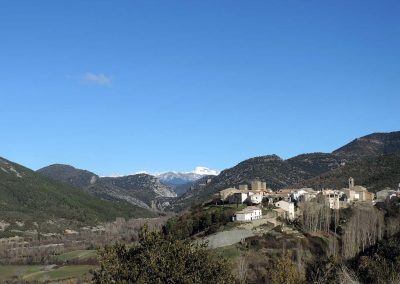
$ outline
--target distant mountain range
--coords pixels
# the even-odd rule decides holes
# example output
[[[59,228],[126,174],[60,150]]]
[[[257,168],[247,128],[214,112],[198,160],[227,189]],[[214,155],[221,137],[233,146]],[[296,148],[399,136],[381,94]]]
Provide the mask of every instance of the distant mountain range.
[[[168,172],[154,175],[159,178],[161,182],[167,185],[174,187],[190,183],[195,181],[205,176],[214,176],[218,175],[218,171],[209,169],[210,168],[202,167],[197,167],[191,172],[184,173],[180,172]]]
[[[148,209],[159,211],[169,206],[171,201],[177,197],[177,192],[173,191],[177,188],[179,193],[183,193],[186,187],[190,189],[190,184],[207,175],[216,175],[217,171],[209,169],[205,167],[196,167],[193,171],[188,173],[170,172],[153,175],[142,173],[132,175],[113,177],[101,177],[89,171],[75,168],[69,165],[55,164],[38,170],[37,172],[45,176],[70,185],[80,189],[99,198],[111,200],[123,200],[137,206]]]
[[[214,194],[224,188],[250,182],[254,179],[264,180],[274,190],[287,187],[339,188],[345,186],[348,177],[353,176],[358,184],[364,185],[375,191],[385,187],[397,188],[400,178],[400,131],[389,133],[375,133],[356,139],[331,153],[315,153],[303,154],[285,160],[275,155],[262,156],[248,159],[231,168],[225,170],[217,175],[215,171],[200,167],[189,173],[170,172],[156,175],[139,174],[117,177],[101,177],[89,171],[77,169],[71,166],[58,164],[45,167],[35,172],[4,159],[0,159],[0,217],[0,221],[6,219],[23,220],[47,218],[51,217],[92,222],[111,219],[117,216],[151,216],[150,211],[179,210],[193,204],[206,201]]]
[[[123,200],[132,204],[146,209],[161,210],[168,205],[171,198],[177,197],[177,195],[169,186],[162,184],[158,178],[147,174],[140,174],[117,177],[101,177],[89,171],[78,169],[68,165],[54,164],[36,171],[39,173],[50,178],[69,184],[97,197],[110,200]]]

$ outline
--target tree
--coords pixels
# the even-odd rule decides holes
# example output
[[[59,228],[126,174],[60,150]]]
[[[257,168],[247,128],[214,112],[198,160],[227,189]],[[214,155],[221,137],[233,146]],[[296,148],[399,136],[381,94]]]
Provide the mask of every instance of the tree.
[[[289,254],[284,254],[280,257],[272,260],[272,262],[267,269],[268,273],[268,283],[275,284],[292,284],[303,283],[303,275],[298,271],[297,266],[293,263]]]
[[[148,232],[145,227],[139,237],[139,244],[131,248],[118,244],[111,247],[105,247],[99,254],[99,260],[100,268],[93,273],[93,282],[96,283],[233,283],[234,279],[230,271],[230,267],[224,258],[218,257],[206,248],[206,244],[197,244],[182,240],[178,240],[164,237],[160,232]]]
[[[307,231],[312,232],[320,231],[329,232],[329,230],[331,219],[331,210],[326,202],[325,203],[325,198],[322,194],[318,194],[316,200],[303,202],[300,204],[300,208],[302,215],[301,221],[303,229]]]
[[[363,253],[355,258],[353,262],[352,261],[353,268],[357,270],[359,279],[364,283],[387,283],[389,284],[400,283],[400,235],[397,235],[388,239],[384,239],[368,249]]]
[[[240,284],[245,283],[246,283],[246,281],[248,270],[248,265],[247,254],[243,254],[245,255],[241,255],[237,260],[237,279]]]
[[[351,217],[348,221],[342,238],[342,254],[344,258],[348,259],[353,257],[360,252],[373,245],[378,241],[382,239],[384,231],[384,213],[372,206],[365,205],[365,206],[360,205],[353,209],[353,213]]]

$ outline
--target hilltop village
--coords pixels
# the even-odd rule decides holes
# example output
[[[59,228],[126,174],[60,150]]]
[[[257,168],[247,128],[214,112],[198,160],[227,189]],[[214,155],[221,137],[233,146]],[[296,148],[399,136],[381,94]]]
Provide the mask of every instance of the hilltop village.
[[[327,206],[331,209],[337,210],[347,208],[354,205],[359,204],[374,206],[378,202],[382,202],[393,197],[400,197],[400,184],[397,190],[386,189],[379,191],[375,194],[371,192],[365,187],[360,185],[356,185],[354,180],[351,176],[348,180],[348,188],[343,188],[339,190],[329,189],[325,189],[318,191],[311,188],[289,189],[281,189],[275,192],[267,186],[266,182],[257,180],[250,181],[250,184],[240,184],[237,188],[233,186],[222,190],[214,196],[214,201],[219,201],[224,204],[244,204],[249,206],[237,212],[233,217],[233,221],[250,221],[257,220],[262,218],[262,208],[268,207],[275,213],[276,217],[290,221],[300,217],[302,213],[301,206],[302,203],[318,199],[324,201]]]

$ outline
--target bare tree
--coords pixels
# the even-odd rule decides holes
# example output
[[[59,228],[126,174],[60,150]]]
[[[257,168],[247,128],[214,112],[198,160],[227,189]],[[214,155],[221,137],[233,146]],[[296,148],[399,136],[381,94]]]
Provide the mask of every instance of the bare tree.
[[[351,258],[361,251],[364,251],[368,247],[375,244],[378,241],[382,239],[384,231],[384,213],[371,206],[361,206],[354,208],[353,215],[348,222],[342,240],[342,254],[344,258]]]
[[[243,284],[246,283],[247,276],[248,272],[248,262],[247,257],[249,256],[245,253],[246,254],[242,254],[237,260],[237,278],[239,282],[239,283]]]

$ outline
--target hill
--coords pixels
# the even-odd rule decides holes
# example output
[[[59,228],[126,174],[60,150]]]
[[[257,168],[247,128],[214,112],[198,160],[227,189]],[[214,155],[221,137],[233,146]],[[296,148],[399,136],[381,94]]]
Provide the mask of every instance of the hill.
[[[37,222],[38,224],[56,220],[63,220],[71,224],[95,224],[99,222],[113,220],[117,217],[143,217],[154,216],[148,211],[131,205],[126,202],[112,202],[101,200],[68,185],[54,181],[35,172],[27,168],[2,158],[0,158],[0,220],[10,223],[18,221],[19,222],[30,223]]]
[[[349,143],[330,153],[316,153],[302,154],[286,160],[282,159],[276,155],[272,155],[257,157],[246,160],[231,168],[223,171],[217,176],[212,179],[212,182],[205,187],[194,191],[189,191],[178,198],[174,203],[172,207],[177,208],[185,207],[198,202],[203,202],[208,199],[217,192],[227,187],[234,186],[244,183],[249,184],[251,180],[257,179],[266,181],[268,186],[274,190],[300,184],[305,181],[340,168],[348,163],[359,161],[370,158],[376,157],[380,157],[386,154],[393,154],[400,153],[400,132],[392,132],[390,133],[375,133],[356,139]]]
[[[77,168],[67,165],[59,164],[55,164],[38,170],[37,172],[53,179],[65,183],[67,183],[77,188],[81,188],[89,186],[99,178],[96,174],[85,170],[75,169]]]
[[[396,132],[384,133],[375,133],[356,139],[342,147],[334,151],[333,150],[333,154],[349,161],[378,156],[383,155],[395,154],[400,153],[400,131]]]
[[[147,174],[140,174],[117,177],[100,177],[95,174],[85,170],[77,169],[71,166],[56,164],[41,169],[37,171],[39,173],[55,180],[71,185],[73,185],[88,193],[101,198],[111,200],[123,200],[131,204],[147,209],[161,210],[169,204],[170,200],[177,196],[171,187],[162,184],[158,178]]]
[[[318,153],[305,154],[286,160],[281,159],[278,155],[272,155],[257,157],[246,160],[231,168],[223,171],[217,176],[212,178],[211,182],[204,187],[189,191],[178,198],[173,205],[175,209],[184,207],[194,203],[206,201],[213,194],[225,188],[242,184],[249,184],[253,180],[261,180],[266,181],[268,186],[274,190],[288,186],[313,177],[340,166],[341,159],[332,154]]]
[[[368,188],[368,190],[375,192],[388,187],[396,190],[400,182],[400,155],[382,155],[384,156],[373,157],[354,161],[349,163],[344,166],[318,176],[307,180],[302,181],[291,186],[292,188],[311,187],[315,189],[322,189],[326,188],[339,189],[344,188],[348,186],[348,178],[353,177],[358,185],[362,185]]]

